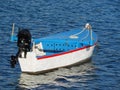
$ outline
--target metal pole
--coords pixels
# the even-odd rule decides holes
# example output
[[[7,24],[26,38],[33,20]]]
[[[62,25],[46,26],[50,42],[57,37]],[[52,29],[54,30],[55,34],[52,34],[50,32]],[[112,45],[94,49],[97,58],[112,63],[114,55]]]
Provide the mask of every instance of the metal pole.
[[[14,30],[15,24],[13,22],[12,28],[11,39],[12,43],[14,40]]]
[[[93,41],[92,32],[92,27],[90,30],[91,41],[90,44],[91,46],[93,44],[92,39]]]
[[[14,30],[15,24],[13,22],[12,31],[12,35],[11,33],[12,37],[14,34]]]
[[[92,39],[93,41],[92,34],[92,28],[90,24],[88,22],[85,26],[85,28],[89,30],[90,34],[90,45],[92,45],[93,44]]]

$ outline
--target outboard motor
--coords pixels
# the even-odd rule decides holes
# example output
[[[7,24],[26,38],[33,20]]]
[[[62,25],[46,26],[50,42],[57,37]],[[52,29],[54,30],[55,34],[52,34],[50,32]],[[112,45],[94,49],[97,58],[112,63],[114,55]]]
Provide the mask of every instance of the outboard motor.
[[[24,58],[26,58],[27,51],[28,53],[30,51],[31,41],[31,35],[29,31],[30,30],[24,29],[19,31],[17,37],[18,35],[18,39],[17,43],[18,49],[19,49],[17,55],[15,56],[21,57],[21,53],[24,52]]]
[[[21,29],[23,30],[19,30],[17,37],[18,37],[17,44],[18,48],[18,52],[17,52],[16,56],[11,56],[11,67],[14,67],[19,57],[22,58],[26,58],[27,52],[29,52],[31,48],[31,34],[28,29]],[[22,57],[22,51],[24,53],[24,57]]]

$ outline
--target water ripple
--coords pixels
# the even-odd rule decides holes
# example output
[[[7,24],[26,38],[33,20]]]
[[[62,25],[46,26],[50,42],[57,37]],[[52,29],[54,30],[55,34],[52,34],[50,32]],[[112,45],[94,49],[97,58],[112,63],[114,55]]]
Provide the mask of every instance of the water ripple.
[[[120,42],[120,30],[119,32],[120,24],[119,26],[120,21],[119,19],[120,15],[119,0],[86,0],[88,1],[82,0],[28,0],[30,1],[24,0],[0,0],[0,72],[1,70],[0,77],[0,89],[3,90],[9,89],[10,90],[15,90],[13,89],[22,90],[26,89],[35,90],[37,89],[42,90],[77,90],[81,89],[82,90],[119,90],[120,84],[120,66],[119,68],[120,60],[119,44]],[[94,54],[91,62],[79,66],[75,66],[70,68],[63,68],[50,72],[41,75],[29,75],[21,73],[19,64],[16,65],[17,68],[11,69],[9,63],[11,55],[16,53],[16,44],[9,41],[11,31],[12,23],[15,23],[15,26],[18,27],[26,28],[30,29],[33,38],[43,37],[48,35],[65,31],[70,30],[74,28],[81,28],[87,22],[91,23],[94,31],[98,34],[99,44],[97,50]],[[15,28],[16,33],[18,28]]]

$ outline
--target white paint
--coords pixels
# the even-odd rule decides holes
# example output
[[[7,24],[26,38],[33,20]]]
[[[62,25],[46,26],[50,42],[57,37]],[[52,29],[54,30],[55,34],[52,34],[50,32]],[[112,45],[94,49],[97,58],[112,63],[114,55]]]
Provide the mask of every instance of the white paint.
[[[80,50],[73,52],[61,55],[48,58],[44,58],[39,60],[37,60],[35,52],[29,52],[28,51],[27,56],[26,60],[25,58],[19,58],[19,61],[22,72],[31,72],[33,73],[42,71],[47,70],[48,70],[61,67],[67,66],[78,62],[83,61],[88,58],[92,56],[95,45],[93,46],[91,46],[91,47]]]
[[[33,49],[32,47],[34,54],[35,52],[36,56],[43,56],[47,54],[43,51],[43,49],[42,42],[40,42],[40,43],[36,45],[33,43]]]

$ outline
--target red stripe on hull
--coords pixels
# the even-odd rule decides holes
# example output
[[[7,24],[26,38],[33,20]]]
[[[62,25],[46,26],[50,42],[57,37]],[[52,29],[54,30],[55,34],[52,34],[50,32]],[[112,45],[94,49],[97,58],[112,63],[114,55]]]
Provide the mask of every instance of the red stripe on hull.
[[[65,52],[60,53],[47,56],[43,56],[36,59],[38,60],[42,60],[46,58],[49,58],[62,55],[74,52],[88,48],[93,47],[91,46],[84,46],[84,47],[73,50],[72,50]],[[95,44],[93,46],[97,44],[95,42]]]

